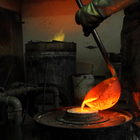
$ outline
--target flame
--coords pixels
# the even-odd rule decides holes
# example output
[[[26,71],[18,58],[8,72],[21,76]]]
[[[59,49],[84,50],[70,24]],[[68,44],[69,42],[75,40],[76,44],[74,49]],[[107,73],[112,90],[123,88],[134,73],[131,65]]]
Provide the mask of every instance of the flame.
[[[92,109],[95,110],[104,110],[109,108],[115,105],[118,101],[120,97],[121,93],[121,87],[119,81],[117,77],[114,77],[110,78],[106,80],[105,80],[94,87],[89,91],[85,97],[83,102],[81,106],[81,111],[85,106],[86,105]]]
[[[50,39],[51,42],[53,40],[58,41],[64,41],[65,36],[65,32],[64,34],[63,29],[61,29],[60,32],[59,32],[55,34],[53,39]]]

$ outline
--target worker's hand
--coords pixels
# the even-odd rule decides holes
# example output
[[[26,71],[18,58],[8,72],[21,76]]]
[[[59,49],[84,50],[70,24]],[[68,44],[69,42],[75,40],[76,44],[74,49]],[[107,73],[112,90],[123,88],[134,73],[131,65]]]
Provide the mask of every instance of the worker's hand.
[[[75,19],[77,24],[80,25],[80,23],[83,27],[83,31],[85,36],[89,36],[89,35],[92,31],[93,29],[99,26],[99,25],[104,19],[105,18],[101,17],[101,14],[100,16],[94,7],[93,3],[91,1],[91,3],[84,6],[76,13]]]
[[[75,19],[77,24],[81,24],[83,27],[84,35],[87,36],[91,33],[94,28],[98,27],[101,22],[105,19],[118,11],[123,9],[138,2],[140,0],[92,0],[90,3],[82,7],[76,14]]]

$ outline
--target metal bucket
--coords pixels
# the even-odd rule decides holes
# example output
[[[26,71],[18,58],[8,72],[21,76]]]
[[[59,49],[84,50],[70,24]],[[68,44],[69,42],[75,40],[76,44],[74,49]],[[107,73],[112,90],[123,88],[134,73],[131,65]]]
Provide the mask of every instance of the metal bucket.
[[[76,73],[76,44],[72,42],[62,42],[55,41],[51,42],[33,42],[26,44],[25,62],[26,74],[26,82],[32,84],[44,83],[45,79],[46,81],[46,83],[50,83],[59,85],[67,89],[71,90],[72,88],[72,83],[71,76]]]
[[[93,88],[94,84],[94,76],[91,74],[82,74],[78,75],[73,75],[72,78],[73,84],[74,94],[75,104],[81,104],[84,98],[89,91],[89,90]]]

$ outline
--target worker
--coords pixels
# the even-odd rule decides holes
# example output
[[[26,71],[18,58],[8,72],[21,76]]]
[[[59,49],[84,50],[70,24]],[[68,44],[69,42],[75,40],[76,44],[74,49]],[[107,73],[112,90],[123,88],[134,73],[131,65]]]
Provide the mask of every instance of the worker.
[[[91,32],[91,30],[99,26],[100,23],[107,18],[113,14],[123,9],[133,5],[136,3],[138,3],[138,0],[93,0],[88,4],[83,6],[76,14],[76,20],[77,24],[81,24],[83,27],[83,31],[85,36],[89,36],[89,35]]]
[[[124,18],[123,25],[121,33],[121,80],[120,78],[121,83],[121,87],[129,92],[131,107],[131,112],[136,120],[134,124],[140,121],[140,4],[139,0],[92,0],[89,4],[85,5],[77,12],[75,17],[77,24],[78,24],[82,25],[84,34],[87,38],[89,36],[93,29],[94,29],[100,25],[105,19],[109,17],[113,14],[123,9],[124,9]],[[133,130],[128,139],[140,139],[140,132],[139,128]]]
[[[89,36],[92,30],[100,25],[105,19],[109,17],[113,14],[123,9],[124,9],[124,13],[125,17],[124,18],[123,27],[121,33],[121,62],[121,85],[122,89],[125,89],[129,91],[134,94],[131,94],[133,99],[132,104],[133,102],[132,108],[132,112],[135,117],[140,117],[140,4],[139,0],[92,0],[89,4],[85,5],[77,12],[75,17],[77,24],[78,24],[82,25],[84,34],[87,38]]]

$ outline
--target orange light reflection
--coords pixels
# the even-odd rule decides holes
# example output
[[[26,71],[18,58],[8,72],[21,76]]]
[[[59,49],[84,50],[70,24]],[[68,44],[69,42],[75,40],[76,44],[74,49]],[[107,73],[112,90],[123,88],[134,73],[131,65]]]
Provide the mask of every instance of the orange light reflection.
[[[97,85],[89,91],[85,97],[83,102],[81,106],[81,109],[83,109],[85,105],[86,105],[92,109],[95,110],[104,110],[109,108],[115,105],[118,101],[120,97],[121,93],[121,87],[119,81],[117,77],[114,77],[110,78],[106,80],[105,80]]]

